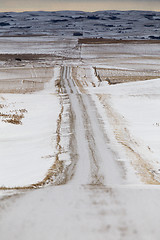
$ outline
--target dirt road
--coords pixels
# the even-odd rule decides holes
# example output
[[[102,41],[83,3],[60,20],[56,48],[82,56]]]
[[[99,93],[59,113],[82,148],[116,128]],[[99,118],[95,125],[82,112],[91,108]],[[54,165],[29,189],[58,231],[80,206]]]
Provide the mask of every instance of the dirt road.
[[[109,141],[103,127],[103,123],[96,108],[91,96],[86,91],[81,89],[73,78],[72,73],[72,66],[66,65],[61,67],[61,96],[63,94],[69,98],[72,120],[71,144],[70,149],[72,158],[72,164],[65,173],[66,182],[57,186],[53,185],[39,189],[23,191],[18,192],[10,198],[5,198],[1,201],[0,228],[0,235],[2,240],[14,239],[18,240],[39,239],[37,240],[45,239],[49,240],[51,239],[70,240],[75,239],[97,240],[111,239],[109,240],[130,239],[136,239],[143,240],[157,239],[160,233],[159,226],[159,222],[160,218],[157,210],[160,206],[159,198],[160,194],[158,186],[140,185],[130,185],[125,176],[125,169],[119,164],[109,146]]]
[[[74,132],[75,141],[74,146],[78,156],[77,164],[75,172],[71,182],[78,184],[94,184],[98,185],[111,184],[119,184],[123,182],[123,171],[114,158],[113,154],[109,148],[107,144],[108,140],[104,130],[103,125],[99,116],[95,105],[88,93],[81,93],[82,90],[79,89],[72,77],[72,66],[62,66],[62,77],[61,79],[63,88],[65,93],[67,93],[70,100],[71,108],[72,115],[74,116],[73,120]]]

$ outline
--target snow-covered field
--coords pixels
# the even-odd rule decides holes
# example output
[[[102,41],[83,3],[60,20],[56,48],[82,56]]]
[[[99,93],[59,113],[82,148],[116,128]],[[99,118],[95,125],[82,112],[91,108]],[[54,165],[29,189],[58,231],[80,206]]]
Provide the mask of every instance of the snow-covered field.
[[[5,13],[0,13],[0,36],[12,36],[19,35],[17,36],[38,35],[57,36],[63,39],[69,38],[90,37],[99,37],[123,39],[160,39],[160,12],[144,11],[99,11],[91,13],[90,12],[74,11],[40,12],[31,12],[15,13],[11,12]]]
[[[98,97],[94,97],[95,101],[100,100],[103,106],[102,114],[105,114],[104,109],[109,118],[109,122],[115,138],[113,141],[113,145],[118,143],[118,148],[121,154],[119,161],[125,163],[131,162],[135,169],[135,172],[138,173],[142,180],[146,183],[154,183],[159,184],[160,170],[159,147],[160,138],[159,125],[160,127],[159,120],[160,118],[158,110],[160,106],[159,96],[160,87],[160,83],[159,79],[145,81],[129,83],[125,83],[116,85],[109,85],[101,87],[98,91],[94,90]],[[106,128],[108,131],[108,127],[106,124]],[[124,155],[122,154],[124,151]]]
[[[2,240],[15,239],[61,239],[70,240],[75,239],[97,240],[106,239],[123,240],[134,239],[143,240],[158,239],[160,232],[159,228],[160,166],[159,151],[160,133],[160,116],[159,112],[160,102],[160,51],[158,42],[114,42],[99,44],[79,44],[77,39],[68,34],[66,38],[49,36],[6,37],[0,38],[0,174],[0,231]],[[89,17],[90,13],[85,13],[84,19],[97,21],[101,17],[107,16],[108,21],[114,21],[112,12],[96,13]],[[157,24],[159,13],[147,13],[137,12],[138,16],[146,14],[145,18]],[[116,17],[115,22],[122,16],[129,21],[126,13],[120,12]],[[11,16],[23,18],[28,13],[18,14],[10,13]],[[72,18],[80,18],[84,13],[73,13]],[[56,21],[60,21],[61,12],[55,14]],[[41,13],[41,19],[51,16],[45,13]],[[70,13],[66,12],[64,18],[69,19]],[[127,12],[130,17],[134,12]],[[38,14],[32,18],[38,18]]]
[[[0,140],[1,144],[0,159],[0,179],[1,187],[19,187],[28,186],[41,181],[45,177],[48,170],[53,164],[55,160],[54,159],[56,152],[56,138],[52,137],[56,135],[57,122],[59,110],[59,101],[55,95],[44,94],[43,92],[34,96],[30,94],[20,95],[3,94],[2,97],[5,99],[1,101],[4,106],[1,110],[1,119],[0,123],[1,133]],[[19,121],[14,124],[10,121],[16,121],[14,114],[19,114],[24,116],[20,122]],[[22,112],[24,108],[25,112],[23,114]]]
[[[113,100],[113,107],[117,111],[123,116],[126,123],[126,129],[128,129],[132,140],[134,139],[135,143],[132,147],[134,151],[138,153],[147,163],[158,165],[154,167],[155,174],[159,175],[160,165],[160,151],[159,153],[160,133],[159,125],[160,114],[158,110],[160,107],[160,79],[155,80],[150,80],[145,82],[131,83],[124,84],[117,89],[118,94],[115,93]],[[150,170],[153,171],[152,167]]]

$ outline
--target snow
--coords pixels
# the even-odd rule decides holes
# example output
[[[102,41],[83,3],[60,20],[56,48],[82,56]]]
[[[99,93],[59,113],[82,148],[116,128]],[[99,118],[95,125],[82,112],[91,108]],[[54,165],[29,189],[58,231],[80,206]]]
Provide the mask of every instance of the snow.
[[[0,158],[0,187],[10,187],[8,188],[27,186],[40,181],[45,177],[49,169],[53,164],[55,160],[56,148],[56,132],[58,115],[60,110],[60,104],[56,94],[54,85],[52,82],[52,87],[47,92],[47,89],[34,94],[1,94],[1,102],[5,107],[1,109],[1,113],[7,114],[8,113],[15,112],[21,109],[25,109],[24,117],[21,124],[16,125],[1,121],[0,122],[1,133],[0,138],[1,145]]]
[[[158,210],[160,206],[159,197],[159,189],[155,188],[134,187],[128,188],[106,187],[94,186],[79,186],[68,185],[62,186],[49,187],[25,193],[18,197],[12,197],[12,204],[6,200],[7,207],[2,200],[1,204],[4,208],[1,213],[0,223],[1,237],[3,240],[7,240],[11,235],[13,239],[20,239],[27,240],[28,238],[41,240],[44,239],[50,240],[54,238],[57,239],[61,239],[74,240],[75,238],[79,240],[83,238],[89,240],[94,240],[98,239],[102,240],[108,238],[112,240],[119,239],[130,240],[139,239],[149,240],[152,239],[157,239],[160,233],[159,226],[159,212]]]
[[[160,215],[159,210],[160,205],[159,178],[160,161],[159,156],[160,151],[158,146],[160,141],[159,136],[160,123],[159,108],[160,86],[159,69],[159,44],[145,45],[120,44],[86,45],[79,47],[76,39],[68,40],[72,34],[69,30],[65,40],[61,38],[58,31],[56,37],[37,37],[13,38],[5,37],[0,39],[0,53],[25,53],[50,54],[50,59],[47,54],[44,60],[32,61],[23,61],[18,64],[14,61],[2,61],[4,65],[0,69],[0,89],[4,91],[0,95],[1,112],[0,121],[0,147],[0,187],[22,187],[42,181],[53,164],[58,150],[59,161],[64,163],[64,170],[58,175],[59,180],[38,189],[0,190],[0,231],[2,240],[13,239],[20,240],[33,239],[37,240],[46,239],[79,239],[95,240],[112,239],[134,239],[143,240],[158,239],[160,231],[159,226]],[[24,79],[23,71],[29,75],[29,80],[36,81],[47,75],[47,80],[43,78],[44,82],[44,89],[34,89],[24,94],[15,92],[11,94],[5,93],[2,84],[9,84],[9,72],[12,76],[12,68],[16,69],[14,77]],[[134,77],[136,82],[123,83],[114,85],[109,85],[105,78],[109,75],[111,68],[114,73],[110,75],[118,80],[127,74]],[[24,113],[20,124],[14,125],[8,122],[8,114],[20,115],[22,109]],[[128,12],[128,18],[139,15],[137,28],[144,23],[143,12]],[[90,13],[65,12],[72,19],[84,14],[85,20]],[[44,20],[50,18],[49,13],[38,13],[42,16],[37,17],[36,24],[40,24],[38,20],[43,16],[44,27],[46,26]],[[97,13],[97,16],[106,17],[107,21],[114,21],[105,16],[109,16],[115,12]],[[41,69],[45,66],[50,66],[52,71],[34,71],[37,66]],[[99,72],[100,76],[104,74],[102,83],[95,75],[94,66]],[[55,87],[55,81],[61,78],[60,94]],[[143,80],[148,76],[154,79],[145,81],[136,81],[139,76],[143,76]],[[26,17],[30,13],[12,14],[12,16]],[[57,121],[62,119],[60,129],[57,129]],[[145,36],[154,30],[151,28],[144,32]],[[61,13],[55,13],[56,19],[62,18]],[[57,148],[57,131],[60,138]],[[120,12],[123,17],[127,16],[125,12]],[[95,24],[89,19],[91,25]],[[141,161],[137,161],[137,155]],[[35,32],[35,25],[32,30]]]
[[[159,126],[160,118],[160,114],[158,110],[160,107],[160,94],[159,96],[160,88],[160,79],[156,79],[158,80],[154,80],[138,83],[140,82],[134,83],[123,84],[123,89],[121,92],[122,86],[115,86],[114,91],[117,93],[113,97],[112,101],[114,109],[122,115],[126,121],[127,125],[126,127],[129,129],[130,135],[134,138],[138,145],[137,149],[136,149],[139,154],[143,156],[146,160],[150,161],[154,164],[157,164],[157,171],[160,167],[160,157],[159,159],[160,153],[159,145],[160,139],[160,130]],[[112,95],[112,89],[111,92]]]
[[[78,37],[74,36],[74,31],[80,33],[85,37],[99,37],[125,39],[151,39],[155,38],[159,39],[160,34],[159,29],[158,21],[160,17],[160,12],[144,11],[99,11],[91,13],[92,12],[72,11],[68,11],[46,12],[40,11],[38,12],[30,12],[16,13],[12,12],[6,13],[0,13],[0,25],[2,25],[0,31],[0,36],[19,36],[36,35],[57,36],[61,38],[72,38],[76,39]]]
[[[160,79],[153,79],[155,80],[142,81],[130,83],[126,83],[114,85],[102,84],[103,87],[99,87],[94,90],[94,95],[91,90],[89,89],[102,117],[104,121],[106,130],[110,139],[111,148],[118,153],[118,161],[121,161],[125,163],[128,170],[128,180],[132,182],[134,174],[128,163],[131,162],[131,156],[124,151],[124,147],[121,143],[125,143],[143,158],[147,164],[148,163],[152,166],[151,169],[156,175],[159,180],[160,158],[159,159],[160,152],[159,148],[160,136],[160,114],[158,110],[160,107]],[[111,107],[111,111],[119,118],[118,122],[112,122],[113,120],[109,115],[105,117],[106,113],[105,110],[107,102]],[[119,134],[120,129],[122,129],[123,133],[120,138],[115,138],[116,134]],[[104,105],[99,104],[99,98],[95,96],[95,93],[102,97],[101,103]]]

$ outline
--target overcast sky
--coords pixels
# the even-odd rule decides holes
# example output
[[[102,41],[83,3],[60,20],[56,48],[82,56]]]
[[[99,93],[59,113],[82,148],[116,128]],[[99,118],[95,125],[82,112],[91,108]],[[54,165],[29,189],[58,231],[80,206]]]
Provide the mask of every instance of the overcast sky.
[[[59,10],[82,10],[86,11],[107,10],[132,10],[136,9],[141,10],[151,10],[160,11],[160,0],[0,0],[0,7],[1,5],[0,11],[27,11],[34,10],[32,11],[39,10],[48,10],[52,11]]]

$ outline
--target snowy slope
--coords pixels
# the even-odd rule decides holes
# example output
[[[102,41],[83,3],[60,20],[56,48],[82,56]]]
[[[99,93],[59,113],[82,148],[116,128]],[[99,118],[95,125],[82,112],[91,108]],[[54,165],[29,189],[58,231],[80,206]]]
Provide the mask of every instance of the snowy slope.
[[[107,114],[110,123],[109,127],[106,120],[104,120],[106,123],[106,129],[109,135],[111,126],[111,128],[114,134],[115,140],[110,133],[111,142],[113,149],[119,152],[120,161],[124,163],[131,162],[143,182],[151,183],[151,175],[153,175],[155,179],[159,181],[160,177],[160,151],[159,147],[160,139],[160,115],[159,111],[160,107],[160,79],[146,81],[120,84],[114,85],[110,85],[106,84],[98,90],[95,90],[94,93],[97,93],[97,99],[94,101],[100,100],[101,103],[106,112],[101,111],[102,115]],[[99,106],[99,110],[101,109]]]
[[[40,182],[44,179],[55,160],[55,156],[57,151],[56,146],[56,139],[57,121],[60,110],[60,104],[56,94],[55,86],[56,74],[55,77],[51,79],[50,85],[46,84],[45,89],[37,93],[32,94],[28,93],[24,94],[10,94],[4,93],[0,95],[0,127],[1,131],[0,140],[1,144],[0,159],[1,168],[0,169],[0,187],[17,187],[28,186]]]

